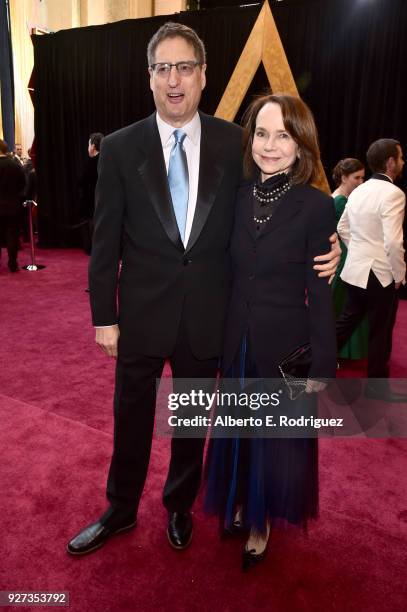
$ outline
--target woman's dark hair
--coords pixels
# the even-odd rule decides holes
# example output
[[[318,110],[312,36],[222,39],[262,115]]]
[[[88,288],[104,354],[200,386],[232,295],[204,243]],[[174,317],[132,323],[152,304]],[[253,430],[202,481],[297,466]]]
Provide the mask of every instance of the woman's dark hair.
[[[387,161],[392,156],[396,161],[399,156],[399,150],[397,146],[401,144],[396,140],[392,139],[379,139],[371,144],[367,152],[367,161],[370,168],[373,173],[378,172],[385,172]]]
[[[244,146],[244,173],[247,178],[252,178],[257,167],[252,156],[252,145],[258,113],[267,103],[277,103],[281,109],[284,127],[298,145],[299,153],[299,158],[294,164],[291,175],[291,181],[295,184],[304,184],[313,182],[317,179],[320,156],[317,131],[312,113],[308,106],[299,98],[282,93],[264,95],[257,98],[252,102],[244,114],[242,122],[245,129]]]
[[[346,158],[339,161],[334,168],[332,172],[332,178],[336,188],[341,184],[342,176],[348,176],[353,173],[364,170],[364,164],[359,160],[355,158]]]

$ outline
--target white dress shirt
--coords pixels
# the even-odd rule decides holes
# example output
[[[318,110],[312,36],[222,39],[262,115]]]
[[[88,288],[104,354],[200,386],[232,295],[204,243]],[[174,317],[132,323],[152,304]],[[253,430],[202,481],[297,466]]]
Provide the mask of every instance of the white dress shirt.
[[[199,174],[201,130],[201,120],[197,111],[192,120],[180,129],[187,134],[183,142],[183,145],[186,153],[189,177],[189,195],[185,234],[183,243],[186,248],[190,235],[197,202]],[[167,173],[168,175],[168,170],[170,154],[175,141],[173,134],[176,128],[163,121],[157,112],[156,116],[159,133],[163,150]]]
[[[402,190],[389,181],[372,178],[356,188],[350,195],[337,228],[340,237],[348,248],[348,252],[343,270],[340,276],[346,283],[366,289],[370,270],[374,273],[383,287],[388,286],[392,281],[404,283],[406,268],[404,260],[403,235],[403,224],[405,204],[405,196]]]

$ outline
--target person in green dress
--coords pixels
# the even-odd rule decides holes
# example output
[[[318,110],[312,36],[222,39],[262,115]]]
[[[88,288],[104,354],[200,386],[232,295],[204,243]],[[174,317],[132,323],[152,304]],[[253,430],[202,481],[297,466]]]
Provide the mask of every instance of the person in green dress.
[[[336,223],[338,223],[343,213],[348,198],[351,192],[364,181],[365,169],[363,163],[357,159],[353,158],[346,158],[339,161],[334,168],[332,173],[332,177],[336,188],[332,195],[335,205]],[[340,351],[338,357],[346,359],[362,359],[367,358],[368,350],[368,322],[366,317],[354,332],[349,340]],[[342,240],[340,243],[342,251],[341,259],[332,285],[333,291],[333,298],[337,317],[340,315],[343,308],[346,296],[346,289],[340,277],[347,255],[347,249]]]

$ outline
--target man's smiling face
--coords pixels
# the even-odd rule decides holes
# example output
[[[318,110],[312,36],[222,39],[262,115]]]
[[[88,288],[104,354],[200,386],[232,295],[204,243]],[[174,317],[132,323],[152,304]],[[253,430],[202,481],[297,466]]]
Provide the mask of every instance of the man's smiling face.
[[[190,76],[181,76],[173,65],[169,75],[163,76],[150,69],[150,85],[158,113],[165,122],[178,128],[188,123],[196,113],[206,81],[205,73],[206,65],[201,66],[197,65]],[[169,63],[173,64],[184,61],[197,61],[193,47],[182,37],[166,38],[159,43],[156,49],[154,63]]]

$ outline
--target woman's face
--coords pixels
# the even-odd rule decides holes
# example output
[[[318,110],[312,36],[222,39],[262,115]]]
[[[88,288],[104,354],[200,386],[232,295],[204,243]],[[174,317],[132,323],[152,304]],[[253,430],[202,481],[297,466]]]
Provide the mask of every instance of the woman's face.
[[[365,171],[364,169],[355,172],[350,174],[346,176],[342,174],[342,180],[341,178],[342,185],[345,189],[348,195],[358,186],[364,181]]]
[[[262,107],[257,116],[255,131],[253,136],[252,153],[255,162],[261,171],[261,180],[264,181],[271,176],[280,173],[289,171],[293,165],[297,157],[298,151],[298,146],[284,126],[281,109],[278,103],[270,102]]]

